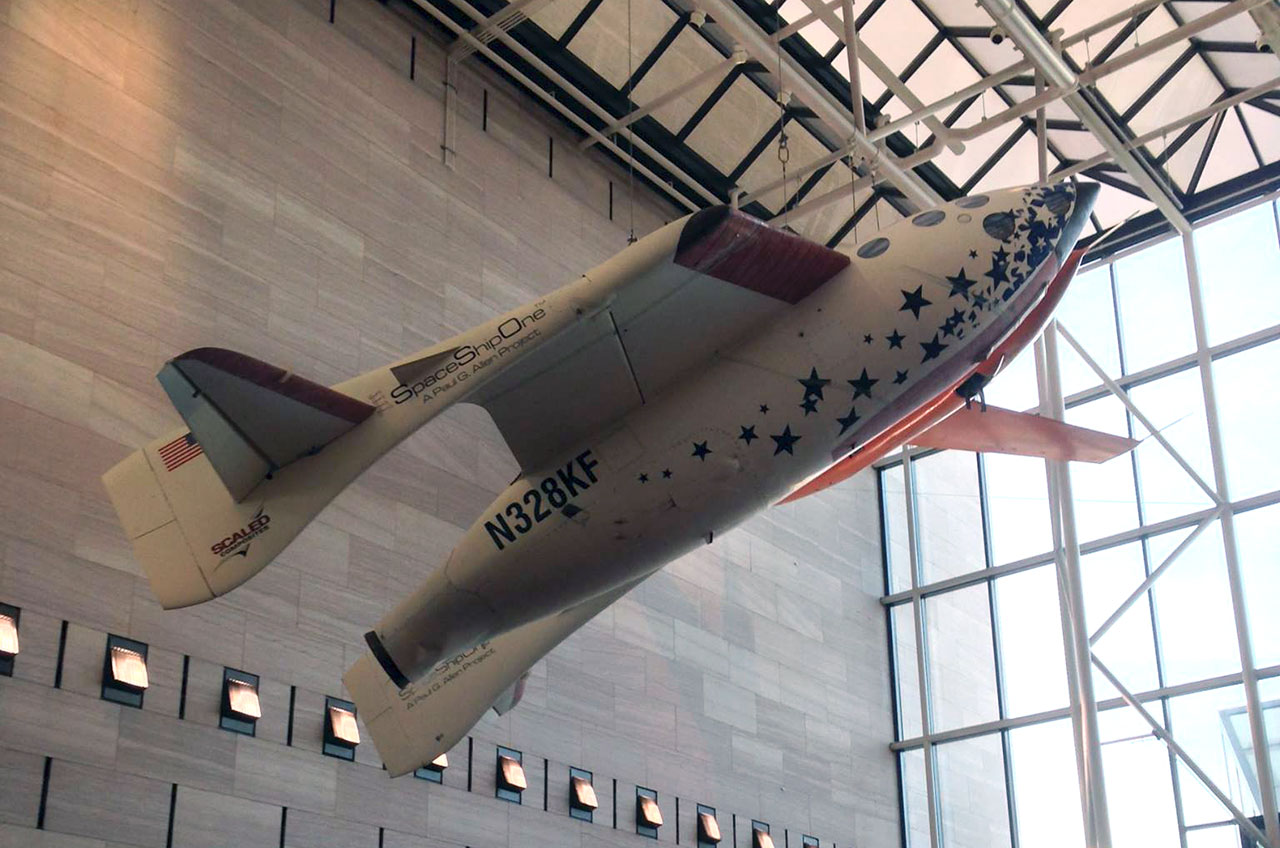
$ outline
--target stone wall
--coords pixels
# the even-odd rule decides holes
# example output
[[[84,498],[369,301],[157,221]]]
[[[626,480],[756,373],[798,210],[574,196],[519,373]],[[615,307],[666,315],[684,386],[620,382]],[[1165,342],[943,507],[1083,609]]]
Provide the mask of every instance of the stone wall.
[[[21,649],[12,678],[0,678],[0,846],[458,846],[650,844],[634,833],[635,785],[656,789],[666,821],[658,841],[694,843],[696,803],[717,806],[727,845],[749,846],[750,819],[769,821],[781,847],[812,833],[826,845],[892,846],[899,842],[875,486],[869,474],[825,495],[763,514],[652,578],[535,666],[523,704],[503,718],[487,717],[453,753],[441,787],[415,778],[388,780],[367,740],[351,764],[320,754],[324,697],[343,694],[340,675],[363,650],[360,634],[431,569],[516,470],[492,423],[476,408],[456,408],[387,456],[344,493],[271,567],[227,597],[189,610],[163,612],[149,594],[99,481],[102,471],[177,421],[153,376],[167,356],[198,345],[228,346],[330,383],[436,341],[565,283],[626,244],[625,173],[596,153],[578,155],[572,136],[472,58],[460,66],[453,167],[441,163],[443,49],[396,3],[338,0],[331,25],[328,0],[0,0],[0,601],[21,607]],[[106,634],[148,642],[151,685],[140,710],[100,700]],[[224,666],[260,674],[263,712],[255,739],[218,729],[218,703]],[[521,806],[494,799],[495,746],[522,750],[530,784]],[[601,806],[591,825],[567,816],[568,766],[592,770]],[[679,213],[642,190],[635,204],[639,235]],[[410,40],[416,36],[415,79],[409,80]]]

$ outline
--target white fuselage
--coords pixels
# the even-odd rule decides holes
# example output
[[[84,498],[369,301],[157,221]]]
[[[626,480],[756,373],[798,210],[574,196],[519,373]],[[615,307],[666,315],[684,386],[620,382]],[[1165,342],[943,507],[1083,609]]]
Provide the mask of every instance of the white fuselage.
[[[709,358],[688,363],[687,375],[620,419],[565,449],[543,467],[525,470],[470,527],[445,564],[377,626],[377,637],[405,678],[414,679],[444,657],[526,622],[574,605],[646,574],[728,530],[949,387],[992,350],[1037,301],[1057,264],[1054,242],[1070,210],[1057,203],[1051,213],[1038,190],[997,192],[981,208],[942,207],[940,220],[927,226],[904,221],[884,231],[889,248],[869,258],[857,258],[815,292]],[[539,302],[549,326],[567,321],[562,312],[608,299],[591,275]],[[983,231],[984,217],[1004,210],[1023,226],[1002,242]]]

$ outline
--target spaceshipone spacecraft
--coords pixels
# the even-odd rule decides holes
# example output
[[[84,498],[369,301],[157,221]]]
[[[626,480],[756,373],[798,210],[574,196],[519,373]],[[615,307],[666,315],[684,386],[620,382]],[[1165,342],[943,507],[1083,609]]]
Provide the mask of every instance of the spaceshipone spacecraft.
[[[1129,440],[972,402],[997,370],[1043,328],[1081,259],[1074,246],[1093,205],[1097,186],[1064,183],[967,197],[893,225],[846,255],[724,207],[707,209],[658,229],[559,290],[454,338],[329,388],[237,352],[211,348],[194,349],[165,363],[158,377],[185,424],[130,455],[103,478],[156,597],[167,609],[199,604],[230,591],[263,569],[338,493],[378,458],[453,403],[477,403],[489,412],[522,469],[518,477],[474,522],[445,561],[367,633],[368,650],[343,679],[392,777],[410,772],[454,746],[490,706],[503,713],[519,700],[529,668],[567,636],[666,563],[776,502],[803,497],[847,477],[902,443],[1101,461],[1133,446]]]

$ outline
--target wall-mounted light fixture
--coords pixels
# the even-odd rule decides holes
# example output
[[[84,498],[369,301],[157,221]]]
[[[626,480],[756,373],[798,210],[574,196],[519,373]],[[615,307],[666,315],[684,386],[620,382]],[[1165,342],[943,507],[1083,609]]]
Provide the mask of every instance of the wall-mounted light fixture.
[[[220,727],[227,730],[252,736],[256,735],[256,721],[262,716],[259,692],[259,675],[228,668],[224,668],[223,682],[220,709]]]
[[[147,666],[148,645],[116,635],[109,635],[104,656],[101,698],[137,708],[142,706],[144,694],[149,685]]]
[[[326,719],[324,726],[323,746],[322,750],[324,754],[350,761],[354,759],[355,748],[360,744],[360,736],[356,718],[356,708],[353,702],[328,696],[326,700]]]
[[[722,837],[716,814],[715,808],[701,804],[697,804],[697,838],[698,848],[713,848],[721,842]]]
[[[527,781],[522,764],[522,753],[513,749],[497,746],[496,797],[518,804],[522,802],[522,793],[527,787]]]
[[[573,818],[588,822],[593,821],[594,810],[598,808],[598,801],[593,784],[593,776],[591,772],[581,769],[570,767],[570,814]]]
[[[752,848],[774,848],[774,843],[771,836],[769,824],[756,820],[752,820]]]
[[[14,659],[19,652],[19,639],[18,634],[20,615],[20,609],[11,605],[0,603],[0,676],[12,676]]]
[[[442,783],[444,770],[447,769],[449,764],[447,754],[442,753],[428,764],[417,769],[414,773],[416,777],[436,783]]]
[[[657,800],[657,793],[653,790],[638,786],[636,790],[636,832],[640,835],[655,839],[657,839],[658,829],[663,823],[663,818]]]
[[[820,843],[818,838],[807,835],[802,835],[802,848],[820,848]]]

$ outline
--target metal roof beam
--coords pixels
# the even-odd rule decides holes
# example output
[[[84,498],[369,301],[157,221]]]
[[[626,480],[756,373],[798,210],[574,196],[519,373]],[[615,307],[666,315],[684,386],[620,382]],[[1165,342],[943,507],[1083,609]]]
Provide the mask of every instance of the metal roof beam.
[[[1078,92],[1073,91],[1063,99],[1104,147],[1129,174],[1179,232],[1190,232],[1190,225],[1173,196],[1160,185],[1089,102]],[[1003,27],[1034,67],[1043,73],[1048,83],[1057,88],[1074,88],[1078,83],[1077,77],[1046,38],[1010,0],[978,0],[979,4]]]
[[[780,88],[789,89],[840,137],[853,139],[871,167],[878,170],[903,193],[905,197],[919,208],[927,208],[941,204],[943,200],[915,174],[902,167],[897,157],[879,148],[865,136],[858,134],[851,114],[830,92],[819,86],[789,53],[783,51],[731,0],[704,0],[705,7],[711,12],[717,25],[746,50],[749,55],[766,64],[780,61],[786,78],[777,82]]]
[[[742,51],[736,51],[733,55],[719,63],[693,76],[642,106],[635,108],[622,118],[603,128],[600,133],[607,136],[615,133],[702,85],[712,80],[721,80],[736,67],[746,62],[746,54]],[[595,138],[589,136],[581,141],[578,148],[585,150],[596,142]]]
[[[901,78],[890,69],[857,35],[853,33],[854,49],[858,58],[867,65],[868,69],[886,85],[887,89],[899,98],[912,110],[921,109],[924,105]],[[828,8],[823,5],[820,0],[803,0],[838,40],[845,41],[846,33],[842,21]],[[956,153],[963,152],[963,144],[950,142],[950,130],[931,114],[923,119],[925,124],[934,135],[942,139]],[[923,58],[918,55],[917,60],[923,63]]]

